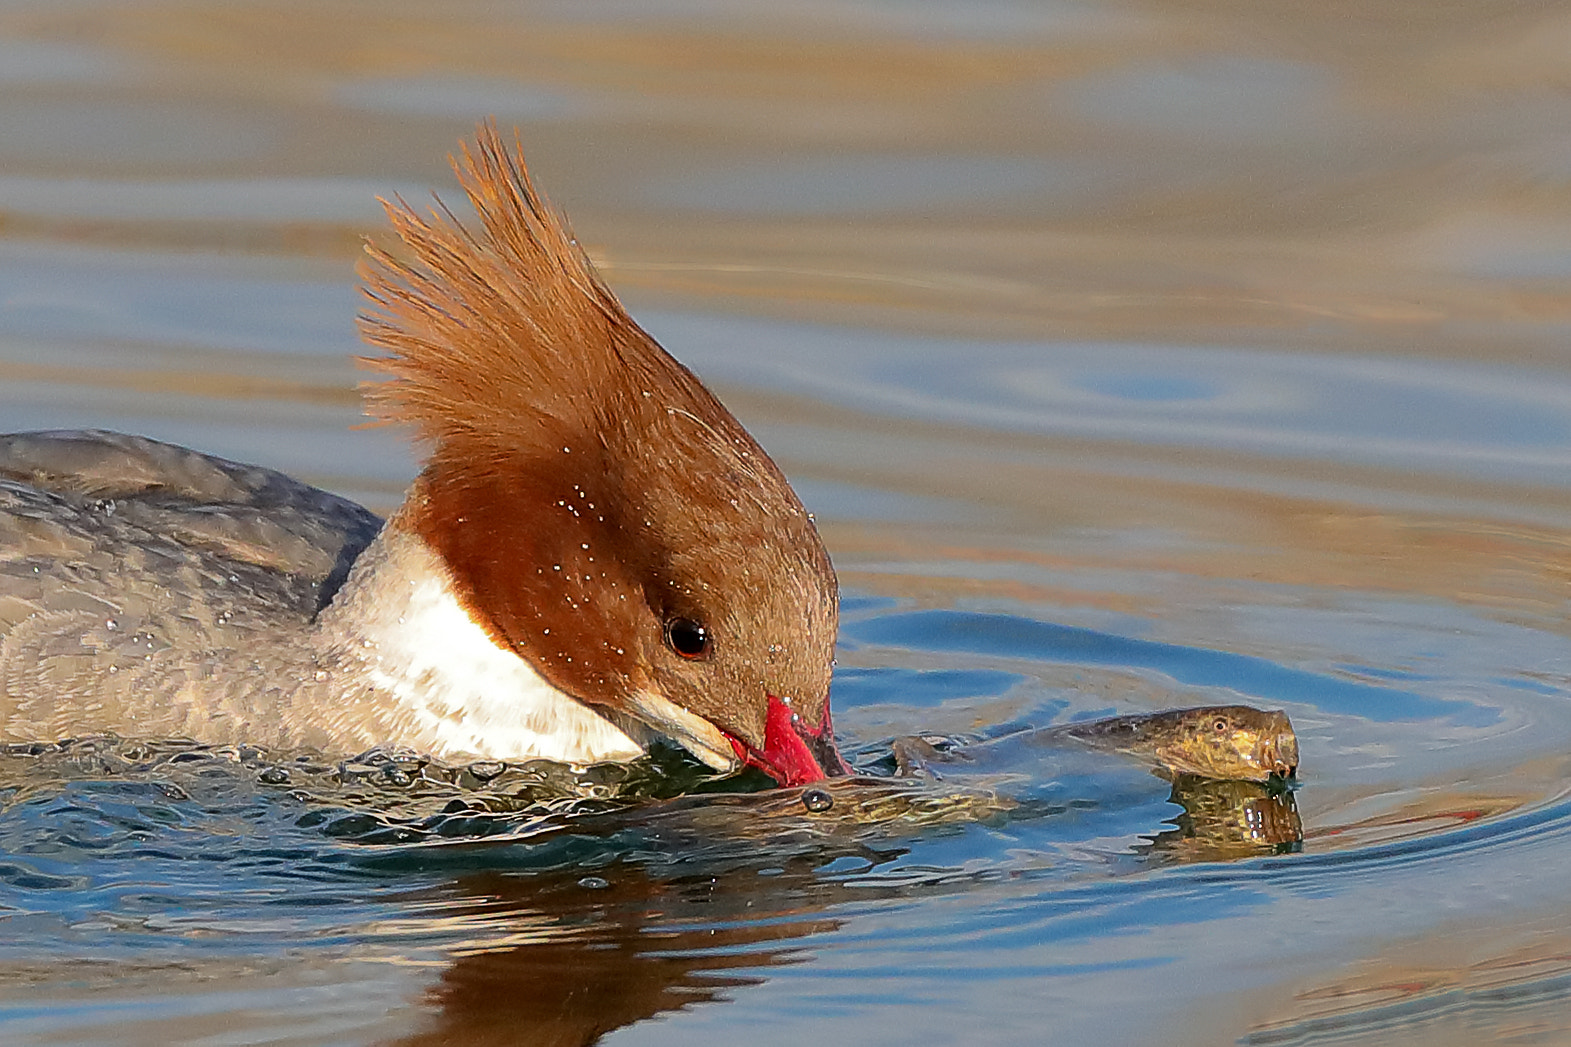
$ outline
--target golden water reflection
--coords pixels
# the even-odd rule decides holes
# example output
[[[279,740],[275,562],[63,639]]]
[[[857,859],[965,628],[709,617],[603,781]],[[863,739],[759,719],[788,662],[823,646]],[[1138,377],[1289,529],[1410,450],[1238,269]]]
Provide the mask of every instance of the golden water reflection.
[[[540,169],[624,290],[723,300],[727,307],[996,336],[1258,338],[1319,349],[1420,348],[1421,353],[1551,359],[1571,312],[1564,281],[1568,218],[1562,120],[1550,92],[1562,75],[1566,12],[1521,6],[1504,18],[1491,6],[1390,3],[1303,21],[1287,5],[1087,4],[1074,19],[1023,15],[1009,32],[923,31],[892,9],[686,15],[679,7],[627,19],[558,5],[278,4],[144,3],[25,7],[0,15],[0,36],[80,53],[81,78],[38,76],[4,122],[0,164],[7,175],[92,179],[396,175],[432,185],[451,142],[487,110],[522,126]],[[10,206],[0,179],[0,210],[9,236],[352,255],[364,219],[281,223],[85,222]],[[181,117],[193,133],[218,120],[204,147],[182,135]]]

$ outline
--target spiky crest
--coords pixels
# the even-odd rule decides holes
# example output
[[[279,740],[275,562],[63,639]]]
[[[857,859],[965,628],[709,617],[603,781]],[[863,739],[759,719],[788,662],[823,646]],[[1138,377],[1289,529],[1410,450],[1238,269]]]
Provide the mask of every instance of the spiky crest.
[[[412,424],[437,454],[456,441],[472,456],[475,444],[549,447],[563,432],[604,432],[629,425],[625,412],[636,388],[654,385],[698,401],[707,416],[712,398],[685,368],[670,358],[630,318],[596,272],[566,224],[532,184],[515,134],[511,152],[491,121],[452,160],[453,169],[479,222],[473,229],[439,201],[424,217],[402,200],[382,201],[408,257],[368,244],[363,279],[374,310],[360,318],[364,341],[390,355],[360,358],[363,366],[390,376],[390,381],[364,383],[367,412],[380,420]]]

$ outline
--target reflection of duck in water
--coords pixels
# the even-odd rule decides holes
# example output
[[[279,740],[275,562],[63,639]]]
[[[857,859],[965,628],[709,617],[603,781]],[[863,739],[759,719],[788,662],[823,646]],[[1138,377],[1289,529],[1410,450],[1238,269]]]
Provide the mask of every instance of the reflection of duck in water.
[[[587,877],[576,871],[552,875],[470,877],[460,882],[464,891],[486,900],[496,931],[505,932],[507,945],[461,952],[427,993],[427,1001],[436,1011],[429,1028],[396,1041],[396,1047],[587,1047],[618,1028],[664,1013],[724,999],[740,988],[765,982],[767,968],[800,962],[801,954],[790,942],[836,929],[840,921],[812,913],[824,906],[808,900],[818,882],[813,861],[780,869],[768,894],[759,891],[757,869],[747,867],[705,876],[702,891],[681,879],[661,880],[635,864],[617,864]],[[804,897],[792,903],[769,906],[766,899]]]
[[[496,922],[505,947],[462,950],[427,997],[438,1012],[430,1029],[399,1041],[399,1047],[480,1046],[523,1043],[570,1047],[595,1043],[614,1029],[672,1010],[722,999],[732,990],[768,981],[768,968],[800,960],[803,940],[837,929],[841,921],[825,913],[846,894],[823,870],[834,860],[858,859],[871,869],[904,853],[895,842],[904,824],[1034,816],[1001,797],[911,780],[844,778],[806,790],[674,799],[645,812],[633,834],[680,858],[685,875],[671,876],[630,861],[614,862],[584,877],[583,870],[463,878],[463,887],[512,920]],[[1161,861],[1217,861],[1291,849],[1302,836],[1291,794],[1279,782],[1216,781],[1171,771],[1173,800],[1186,808],[1174,827],[1135,851]],[[1070,725],[1073,732],[1106,738],[1137,736],[1166,752],[1200,725],[1219,755],[1223,745],[1215,722],[1225,717],[1234,735],[1260,730],[1279,757],[1296,763],[1296,744],[1284,715],[1228,707]],[[627,821],[611,814],[576,821],[570,831],[574,845],[599,836],[608,844],[630,831]],[[864,876],[854,890],[859,903],[876,896],[909,897],[903,880],[881,888]],[[1081,744],[1056,727],[1057,736],[1034,738],[1034,744]],[[833,802],[816,813],[802,801],[820,790]],[[760,891],[759,866],[769,866],[768,891]],[[1260,761],[1251,755],[1238,766],[1252,773]],[[943,753],[932,747],[937,757],[964,760],[963,751]]]
[[[388,210],[403,243],[393,252],[372,251],[366,340],[391,354],[369,362],[392,378],[367,393],[375,414],[412,425],[430,452],[401,509],[384,525],[363,508],[279,474],[143,439],[97,431],[0,436],[0,738],[33,741],[95,733],[357,752],[377,744],[401,744],[445,759],[633,761],[656,739],[670,739],[719,772],[754,764],[785,784],[816,780],[844,770],[832,740],[827,698],[837,614],[836,579],[812,521],[775,464],[703,385],[629,318],[491,126],[454,166],[479,220],[466,227],[444,210],[425,219],[401,204]]]
[[[423,1020],[402,1030],[404,1047],[484,1047],[505,1044],[579,1045],[600,1042],[613,1029],[674,1010],[754,992],[784,1000],[794,991],[790,981],[749,989],[771,979],[770,968],[809,959],[815,940],[883,898],[904,909],[924,893],[947,895],[997,883],[1017,905],[1012,871],[1093,862],[1096,876],[1169,861],[1217,860],[1259,851],[1186,848],[1175,832],[1127,862],[1109,864],[1093,853],[1109,825],[1129,824],[1104,804],[1107,820],[1062,806],[1056,811],[966,785],[966,774],[950,780],[839,778],[805,788],[563,805],[545,803],[491,813],[485,789],[529,768],[440,792],[382,773],[398,763],[290,764],[297,772],[287,785],[268,784],[276,764],[264,754],[167,744],[158,763],[154,745],[85,742],[34,755],[0,755],[0,770],[17,773],[14,792],[52,791],[70,777],[102,777],[112,788],[89,788],[68,799],[73,825],[97,808],[121,837],[120,850],[135,863],[169,845],[173,857],[213,850],[179,815],[183,806],[218,817],[227,834],[235,812],[268,810],[333,843],[320,852],[296,835],[282,852],[273,832],[239,845],[241,870],[263,855],[288,878],[326,876],[330,898],[391,897],[392,909],[373,907],[369,933],[431,944],[423,957],[443,963],[425,983]],[[923,854],[913,838],[931,838],[933,823],[981,822],[1002,828],[994,857],[951,865],[949,844]],[[121,823],[138,781],[155,787],[176,837],[159,843],[155,821]],[[427,822],[424,841],[401,846],[397,828]],[[235,801],[248,795],[235,781],[256,775],[258,807]],[[830,808],[816,811],[804,802],[815,788],[831,795]],[[511,834],[480,837],[488,817],[515,828]],[[1041,819],[1041,834],[1017,834],[1011,825]],[[1045,846],[1016,852],[1014,842],[1034,836]],[[52,841],[60,829],[52,819],[35,827]],[[1220,791],[1216,819],[1233,818]],[[66,964],[57,976],[65,983],[80,976]],[[406,801],[403,817],[391,810],[394,797]],[[1117,764],[1097,753],[1090,763]],[[1174,796],[1192,795],[1183,781]]]

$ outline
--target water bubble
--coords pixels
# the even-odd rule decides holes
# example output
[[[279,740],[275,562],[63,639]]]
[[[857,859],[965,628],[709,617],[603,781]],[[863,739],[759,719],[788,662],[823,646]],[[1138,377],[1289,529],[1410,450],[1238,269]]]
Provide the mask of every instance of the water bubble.
[[[801,798],[803,805],[809,812],[822,813],[831,809],[834,804],[833,796],[824,789],[813,788],[804,791]]]
[[[468,770],[471,775],[482,782],[487,782],[500,776],[505,769],[505,764],[499,761],[477,761],[468,765]]]

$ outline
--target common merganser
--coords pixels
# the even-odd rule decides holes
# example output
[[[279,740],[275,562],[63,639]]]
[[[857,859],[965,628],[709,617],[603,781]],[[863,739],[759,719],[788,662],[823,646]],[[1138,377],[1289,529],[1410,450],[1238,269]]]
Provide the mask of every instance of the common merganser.
[[[812,520],[773,461],[700,381],[633,322],[530,180],[515,139],[512,153],[489,122],[451,163],[479,221],[465,225],[444,208],[422,216],[400,200],[384,204],[402,243],[396,254],[368,245],[362,337],[385,354],[362,361],[390,378],[364,386],[369,414],[412,426],[427,456],[402,505],[385,524],[362,507],[274,472],[142,438],[90,430],[0,435],[0,738],[38,741],[94,733],[356,752],[377,745],[403,745],[445,760],[633,761],[657,738],[671,740],[720,773],[752,764],[787,785],[846,771],[832,738],[828,693],[837,620],[837,580]]]

